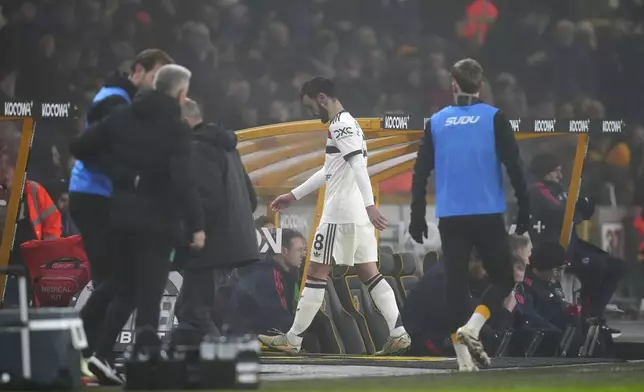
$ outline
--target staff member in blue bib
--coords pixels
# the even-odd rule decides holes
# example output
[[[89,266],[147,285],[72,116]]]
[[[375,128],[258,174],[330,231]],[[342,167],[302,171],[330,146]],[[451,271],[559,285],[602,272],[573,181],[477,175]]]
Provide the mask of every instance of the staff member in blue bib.
[[[503,180],[502,165],[505,166],[518,201],[519,211],[516,232],[522,235],[530,225],[529,197],[518,147],[509,121],[500,110],[481,101],[479,95],[483,82],[483,68],[474,59],[464,59],[457,62],[451,70],[453,92],[455,96],[455,105],[444,108],[427,121],[414,168],[412,187],[411,219],[409,233],[416,242],[421,243],[427,238],[426,207],[426,188],[429,175],[435,171],[436,210],[441,238],[447,288],[449,325],[460,371],[477,371],[479,365],[489,365],[490,360],[479,339],[479,332],[492,313],[502,310],[502,303],[514,287],[513,270],[507,232],[503,214],[507,211]],[[468,281],[468,259],[473,248],[477,249],[492,284],[484,293],[481,304],[470,317]]]
[[[110,240],[110,198],[112,191],[112,184],[106,176],[96,169],[86,165],[78,159],[72,170],[69,189],[70,195],[70,213],[82,237],[84,245],[91,267],[91,276],[95,290],[81,312],[88,340],[88,348],[84,350],[84,357],[90,357],[95,347],[103,323],[107,307],[114,294],[109,283],[113,269],[111,255],[113,245]],[[148,49],[141,52],[132,63],[129,75],[116,74],[109,78],[104,86],[98,91],[87,113],[87,125],[100,121],[107,117],[120,106],[130,104],[138,89],[151,87],[157,71],[161,66],[174,62],[169,55],[159,49]]]

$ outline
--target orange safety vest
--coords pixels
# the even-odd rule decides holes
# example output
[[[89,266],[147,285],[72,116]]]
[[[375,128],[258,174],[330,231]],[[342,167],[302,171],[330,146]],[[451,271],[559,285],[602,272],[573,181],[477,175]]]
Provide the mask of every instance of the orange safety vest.
[[[62,218],[60,213],[56,206],[47,192],[41,185],[33,181],[27,180],[25,186],[25,198],[28,209],[29,217],[33,227],[36,239],[41,240],[45,240],[59,238],[62,236]]]

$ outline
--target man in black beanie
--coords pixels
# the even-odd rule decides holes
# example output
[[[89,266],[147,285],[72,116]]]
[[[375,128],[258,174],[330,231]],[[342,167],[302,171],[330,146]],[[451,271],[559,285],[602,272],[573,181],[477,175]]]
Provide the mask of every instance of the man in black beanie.
[[[565,330],[571,325],[577,325],[573,347],[569,352],[574,352],[580,343],[583,331],[579,322],[579,308],[575,305],[566,301],[559,284],[554,281],[554,277],[559,270],[567,265],[567,258],[566,251],[557,241],[542,242],[542,244],[534,249],[530,258],[530,262],[526,267],[524,280],[515,289],[517,301],[516,316],[521,327],[516,336],[522,349],[526,349],[537,331],[544,333],[544,339],[535,355],[540,356],[551,356],[556,354],[557,346]]]
[[[567,269],[578,277],[582,284],[581,296],[583,316],[593,322],[604,324],[603,313],[624,273],[624,261],[611,256],[600,248],[578,238],[573,228],[567,249],[570,265]],[[531,236],[536,249],[542,243],[559,241],[563,224],[566,203],[568,196],[562,185],[563,176],[561,163],[555,155],[545,153],[534,157],[530,166],[532,172],[537,180],[531,187],[530,192],[532,211],[532,222],[537,230]],[[595,207],[593,202],[589,198],[581,197],[577,200],[574,218],[575,225],[592,217]],[[614,335],[620,331],[611,330]]]

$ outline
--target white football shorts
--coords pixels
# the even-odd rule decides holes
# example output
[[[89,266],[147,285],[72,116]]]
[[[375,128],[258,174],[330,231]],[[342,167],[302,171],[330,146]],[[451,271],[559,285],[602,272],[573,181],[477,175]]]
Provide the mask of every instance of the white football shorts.
[[[312,247],[310,251],[312,262],[328,265],[343,265],[352,266],[355,264],[359,264],[378,261],[378,250],[374,226],[370,223],[362,224],[344,224],[322,223],[318,227],[315,234]]]

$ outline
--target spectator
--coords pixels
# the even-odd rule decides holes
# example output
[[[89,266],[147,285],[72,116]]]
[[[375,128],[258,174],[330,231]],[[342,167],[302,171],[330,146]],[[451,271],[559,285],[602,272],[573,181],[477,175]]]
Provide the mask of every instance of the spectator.
[[[525,235],[511,235],[509,238],[510,247],[513,253],[521,258],[527,266],[530,262],[529,260],[532,253],[532,244],[530,238]]]
[[[603,250],[585,241],[578,238],[573,226],[570,243],[567,250],[571,260],[570,272],[574,273],[580,279],[582,286],[583,311],[585,317],[594,319],[600,323],[605,323],[603,313],[624,273],[624,261],[611,256]],[[562,187],[562,167],[557,157],[546,153],[535,157],[531,163],[531,168],[538,180],[531,188],[531,203],[534,221],[544,229],[536,238],[538,245],[544,242],[558,242],[560,237],[567,196]],[[574,219],[574,224],[590,219],[594,213],[595,207],[594,202],[581,196],[577,201]],[[612,333],[619,333],[615,329]]]
[[[239,334],[251,333],[255,334],[264,333],[273,330],[287,331],[293,323],[299,290],[299,270],[305,258],[307,245],[302,233],[289,229],[282,229],[282,240],[281,253],[276,254],[269,250],[263,260],[246,268],[247,272],[235,283],[230,303],[229,322],[232,333]]]
[[[517,304],[517,334],[520,350],[517,354],[523,354],[537,331],[545,333],[544,340],[536,355],[552,356],[556,354],[557,346],[565,330],[571,325],[577,325],[576,341],[569,352],[574,352],[583,337],[576,306],[566,302],[552,287],[551,282],[556,271],[564,266],[566,257],[564,249],[557,242],[544,242],[536,249],[530,260],[530,264],[526,266],[524,280],[517,285],[515,293]]]
[[[528,108],[526,95],[520,87],[515,77],[508,73],[502,73],[496,78],[494,89],[494,95],[497,106],[510,118],[520,118],[526,116]]]

